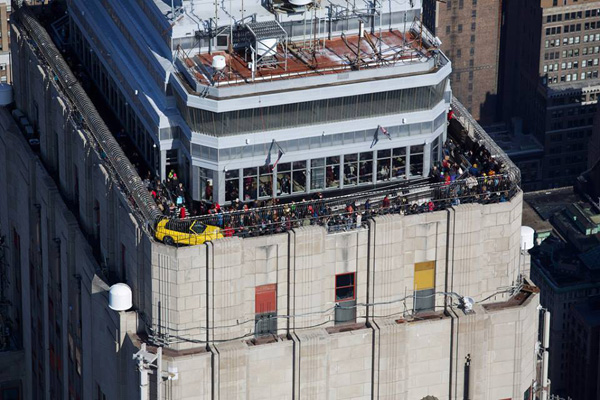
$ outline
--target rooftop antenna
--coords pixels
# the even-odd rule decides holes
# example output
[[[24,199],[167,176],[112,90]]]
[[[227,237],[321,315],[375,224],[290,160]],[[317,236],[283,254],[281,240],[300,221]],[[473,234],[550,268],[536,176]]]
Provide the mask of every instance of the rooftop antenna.
[[[171,17],[174,21],[175,18],[175,15],[174,0],[171,0]]]

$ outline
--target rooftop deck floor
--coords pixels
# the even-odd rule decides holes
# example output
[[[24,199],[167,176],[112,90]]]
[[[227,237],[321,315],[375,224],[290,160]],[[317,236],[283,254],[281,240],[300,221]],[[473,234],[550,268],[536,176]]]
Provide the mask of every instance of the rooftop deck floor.
[[[411,33],[402,33],[396,30],[381,32],[381,41],[378,34],[371,35],[367,33],[361,38],[357,35],[339,37],[319,41],[314,51],[305,50],[308,42],[297,41],[287,44],[287,52],[284,44],[280,43],[272,60],[274,65],[256,68],[254,79],[262,81],[290,79],[313,75],[321,75],[338,73],[346,70],[374,68],[401,63],[423,62],[432,57],[432,53],[423,47],[421,41]],[[235,51],[229,52],[218,51],[210,53],[202,53],[195,55],[180,55],[187,67],[191,69],[195,78],[202,84],[219,86],[242,84],[252,81],[251,60],[246,60],[243,52]],[[213,59],[217,55],[226,57],[226,68],[220,73],[211,67]]]

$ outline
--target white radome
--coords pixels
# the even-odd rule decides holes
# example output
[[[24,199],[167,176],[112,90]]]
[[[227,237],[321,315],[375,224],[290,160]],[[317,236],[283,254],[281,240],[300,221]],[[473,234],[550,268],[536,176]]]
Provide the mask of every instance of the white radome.
[[[132,306],[132,291],[130,287],[126,284],[122,283],[118,283],[111,286],[109,290],[109,308],[116,311],[125,311],[129,310]]]
[[[215,70],[219,71],[223,70],[226,66],[226,60],[225,56],[221,55],[215,55],[213,58],[212,62],[212,66]]]

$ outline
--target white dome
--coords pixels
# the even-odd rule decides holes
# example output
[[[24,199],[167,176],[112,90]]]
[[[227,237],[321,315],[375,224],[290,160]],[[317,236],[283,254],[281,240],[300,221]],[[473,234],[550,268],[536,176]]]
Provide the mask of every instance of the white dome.
[[[521,229],[521,249],[528,250],[534,247],[534,238],[535,232],[533,228],[526,226],[522,226]]]
[[[132,292],[131,288],[127,285],[123,283],[118,283],[110,287],[109,292],[109,308],[116,311],[124,311],[129,310],[132,306]]]
[[[219,71],[223,70],[226,66],[226,61],[225,56],[221,55],[215,55],[213,58],[212,62],[212,66],[215,70]]]
[[[289,0],[289,3],[295,6],[305,6],[313,2],[311,1],[313,0]]]

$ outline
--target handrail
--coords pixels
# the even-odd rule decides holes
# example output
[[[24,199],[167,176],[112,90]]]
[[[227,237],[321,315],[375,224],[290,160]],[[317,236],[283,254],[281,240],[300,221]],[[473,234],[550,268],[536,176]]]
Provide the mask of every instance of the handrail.
[[[19,23],[24,29],[28,35],[32,39],[44,60],[53,71],[57,82],[85,124],[87,129],[91,133],[101,157],[114,175],[116,179],[123,187],[135,206],[136,210],[140,212],[148,226],[153,227],[161,215],[160,211],[135,169],[98,113],[94,105],[81,85],[56,47],[45,29],[31,13],[26,6],[18,9],[13,15],[13,22]]]
[[[477,142],[484,145],[493,157],[504,165],[507,171],[515,181],[517,185],[520,185],[521,179],[520,171],[507,155],[487,133],[458,100],[453,95],[451,103],[455,118],[459,120],[461,124],[466,130],[469,135]]]

